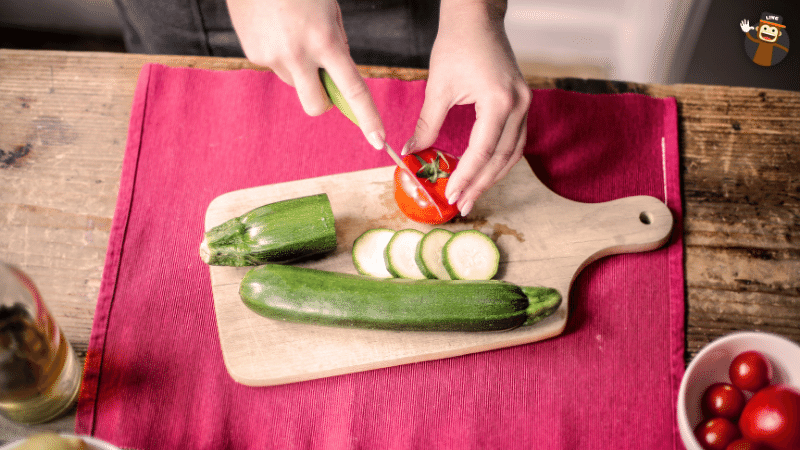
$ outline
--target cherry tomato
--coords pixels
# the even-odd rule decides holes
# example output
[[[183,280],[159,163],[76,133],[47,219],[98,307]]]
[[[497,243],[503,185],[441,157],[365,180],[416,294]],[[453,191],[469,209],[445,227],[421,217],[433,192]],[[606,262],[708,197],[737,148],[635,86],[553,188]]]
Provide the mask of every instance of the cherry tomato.
[[[760,443],[746,439],[738,439],[732,442],[727,446],[725,450],[769,450],[766,446]]]
[[[701,409],[706,417],[723,417],[732,420],[737,419],[745,405],[745,397],[741,390],[729,383],[714,383],[704,393],[701,402]]]
[[[740,432],[734,423],[725,418],[717,417],[712,418],[700,423],[696,428],[694,432],[695,436],[702,447],[706,450],[725,450],[729,444],[741,436]]]
[[[746,404],[739,421],[739,427],[744,437],[751,440],[763,443],[776,450],[800,450],[800,392],[786,385],[773,385],[758,391]]]
[[[736,356],[732,362],[729,369],[729,374],[732,384],[743,390],[755,392],[769,384],[771,377],[771,366],[768,360],[760,353],[756,351],[746,351]]]
[[[415,221],[428,224],[441,224],[453,219],[459,212],[456,205],[450,205],[445,196],[445,189],[449,176],[457,166],[458,158],[436,149],[430,148],[404,157],[403,161],[416,176],[423,186],[433,199],[435,204],[431,203],[428,199],[413,182],[410,175],[398,167],[394,171],[395,199],[400,209],[406,216]]]

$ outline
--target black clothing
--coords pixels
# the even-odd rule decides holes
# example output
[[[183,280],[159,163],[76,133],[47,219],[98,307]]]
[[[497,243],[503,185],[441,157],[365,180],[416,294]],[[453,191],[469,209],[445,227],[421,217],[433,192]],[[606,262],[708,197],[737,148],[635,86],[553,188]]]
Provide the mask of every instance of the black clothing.
[[[126,48],[130,53],[195,55],[204,56],[245,56],[232,25],[225,0],[115,0],[123,22],[123,29]],[[339,0],[344,26],[353,59],[358,65],[373,65],[428,68],[430,53],[438,28],[439,7],[438,1],[392,0]]]

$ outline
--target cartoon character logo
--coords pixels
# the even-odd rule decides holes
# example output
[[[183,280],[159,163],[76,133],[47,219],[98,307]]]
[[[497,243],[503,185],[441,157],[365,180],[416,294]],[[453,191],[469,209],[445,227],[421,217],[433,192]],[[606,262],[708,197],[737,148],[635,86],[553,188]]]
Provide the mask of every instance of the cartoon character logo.
[[[748,20],[742,20],[740,26],[745,35],[745,50],[748,55],[756,64],[767,67],[777,64],[784,59],[789,50],[789,37],[781,16],[767,12],[763,12],[757,28],[750,25]],[[755,36],[748,32],[756,30]]]

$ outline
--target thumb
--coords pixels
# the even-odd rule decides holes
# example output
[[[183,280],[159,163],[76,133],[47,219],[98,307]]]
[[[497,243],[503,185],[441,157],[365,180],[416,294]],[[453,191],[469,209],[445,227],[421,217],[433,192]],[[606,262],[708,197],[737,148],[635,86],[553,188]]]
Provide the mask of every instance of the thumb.
[[[445,101],[440,97],[430,98],[426,95],[415,129],[413,136],[407,141],[402,150],[401,154],[406,155],[432,146],[436,139],[449,109],[449,103]]]

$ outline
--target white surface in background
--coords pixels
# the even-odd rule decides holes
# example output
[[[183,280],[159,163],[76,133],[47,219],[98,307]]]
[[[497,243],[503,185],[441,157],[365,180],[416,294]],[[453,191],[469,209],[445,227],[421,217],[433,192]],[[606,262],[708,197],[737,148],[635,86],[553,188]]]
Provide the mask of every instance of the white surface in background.
[[[672,79],[671,74],[682,62],[681,54],[694,51],[695,32],[704,22],[708,0],[683,1],[675,0],[609,0],[602,2],[587,0],[510,0],[506,17],[506,29],[515,54],[520,61],[543,61],[553,64],[598,66],[606,69],[612,79],[625,81],[665,83]]]

